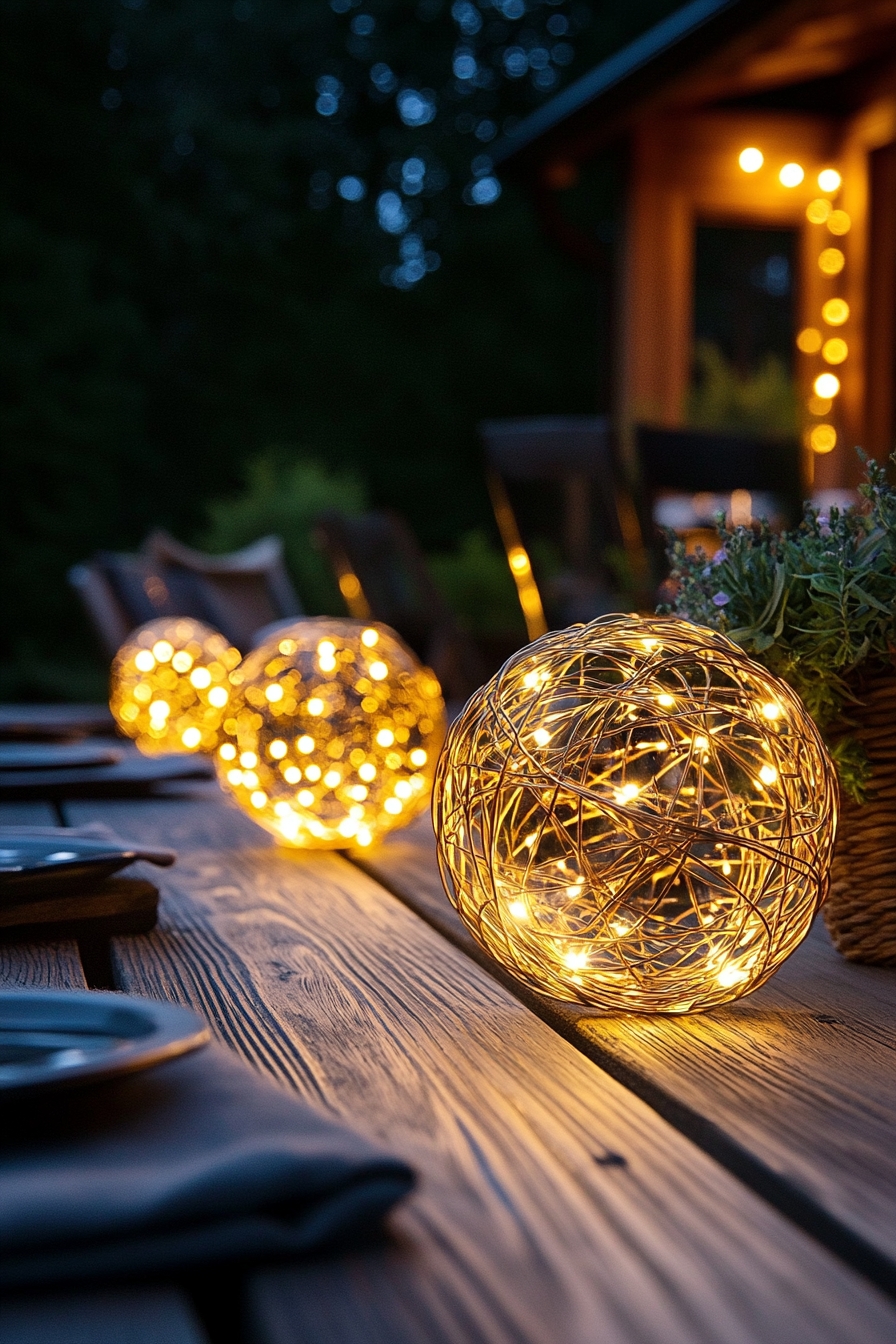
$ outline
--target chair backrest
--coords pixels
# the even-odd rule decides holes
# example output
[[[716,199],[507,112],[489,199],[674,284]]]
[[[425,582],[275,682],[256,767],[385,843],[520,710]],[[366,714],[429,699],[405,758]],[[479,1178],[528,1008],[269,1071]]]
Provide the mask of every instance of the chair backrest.
[[[219,556],[206,555],[183,546],[166,533],[152,533],[140,554],[98,552],[91,561],[73,567],[68,579],[77,591],[106,653],[111,658],[133,628],[160,616],[188,616],[204,621],[221,632],[234,646],[245,652],[252,646],[255,630],[274,621],[303,614],[285,569],[280,538],[270,536],[241,551]]]
[[[350,613],[360,619],[375,619],[392,627],[437,676],[448,699],[465,699],[483,680],[483,669],[475,645],[461,628],[431,576],[415,537],[402,519],[389,511],[377,511],[354,517],[333,513],[321,514],[316,525],[316,539],[329,560]]]
[[[528,549],[535,537],[550,541],[561,555],[564,572],[551,582],[539,578],[545,604],[555,624],[590,618],[614,607],[613,580],[606,556],[611,549],[628,554],[636,566],[642,545],[635,511],[614,462],[613,441],[608,418],[599,416],[564,416],[484,421],[477,427],[486,452],[492,498],[503,537],[500,514],[510,507],[515,515],[516,528]]]

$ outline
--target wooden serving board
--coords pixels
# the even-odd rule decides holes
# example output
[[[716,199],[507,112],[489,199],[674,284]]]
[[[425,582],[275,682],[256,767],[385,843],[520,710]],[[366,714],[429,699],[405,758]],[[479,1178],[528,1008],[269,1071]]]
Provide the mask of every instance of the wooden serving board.
[[[71,821],[103,820],[143,842],[163,840],[181,851],[177,866],[161,875],[160,929],[150,935],[113,942],[113,963],[121,988],[192,1004],[205,1014],[220,1039],[310,1101],[391,1147],[417,1167],[421,1187],[393,1218],[393,1243],[364,1255],[258,1275],[250,1291],[254,1337],[266,1343],[413,1344],[425,1340],[479,1344],[641,1344],[845,1344],[889,1340],[896,1335],[896,1307],[714,1161],[533,1013],[482,968],[356,867],[337,855],[278,851],[258,827],[220,803],[146,801],[70,805]]]

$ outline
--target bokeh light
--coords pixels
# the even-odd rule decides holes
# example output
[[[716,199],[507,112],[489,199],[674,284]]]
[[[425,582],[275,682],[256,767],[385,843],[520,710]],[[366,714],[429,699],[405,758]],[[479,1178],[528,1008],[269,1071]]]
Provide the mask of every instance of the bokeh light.
[[[738,160],[740,168],[746,173],[751,174],[757,172],[763,165],[764,161],[764,157],[761,151],[755,147],[747,147],[741,151]]]
[[[828,424],[819,424],[811,428],[808,433],[809,445],[813,452],[820,455],[827,454],[833,450],[837,442],[837,434],[835,428]]]
[[[445,734],[445,710],[438,681],[387,626],[321,616],[304,620],[278,631],[248,655],[234,675],[236,690],[231,711],[223,724],[216,762],[220,784],[258,822],[282,841],[298,847],[329,848],[366,847],[383,834],[407,823],[427,805],[436,761]]]
[[[841,250],[831,247],[823,250],[820,255],[818,263],[821,271],[829,277],[838,274],[843,270],[845,263],[845,256]]]
[[[846,359],[848,355],[848,347],[846,342],[840,337],[835,337],[826,341],[822,348],[822,356],[826,362],[833,365],[837,365],[843,363]]]
[[[794,188],[803,182],[805,175],[804,169],[797,163],[791,162],[783,165],[779,173],[779,180],[783,186],[790,188]]]
[[[817,177],[818,185],[822,191],[833,193],[840,189],[842,181],[841,174],[834,169],[829,168],[821,171]]]
[[[830,399],[836,396],[840,390],[840,382],[837,376],[829,372],[825,372],[817,376],[813,385],[816,395],[822,398]]]
[[[240,654],[218,633],[195,619],[161,617],[135,630],[116,655],[111,669],[110,708],[119,727],[148,756],[176,752],[213,752],[217,744],[219,730],[230,701],[232,689],[230,675],[240,662]]]
[[[850,311],[848,303],[841,298],[832,298],[825,302],[822,309],[822,317],[827,324],[834,326],[841,326],[849,319]]]
[[[821,333],[818,329],[812,327],[808,327],[801,330],[796,339],[796,343],[799,349],[804,353],[811,354],[815,353],[821,348],[823,339]]]

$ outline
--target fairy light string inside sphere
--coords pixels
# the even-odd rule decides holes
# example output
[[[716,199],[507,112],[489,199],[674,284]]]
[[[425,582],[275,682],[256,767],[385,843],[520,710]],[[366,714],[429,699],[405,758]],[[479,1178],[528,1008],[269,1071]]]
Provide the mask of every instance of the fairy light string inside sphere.
[[[411,820],[428,804],[436,762],[445,734],[445,709],[437,679],[386,625],[327,617],[302,620],[275,633],[245,659],[232,677],[236,689],[231,711],[224,722],[216,763],[220,783],[253,818],[285,843],[299,847],[328,848],[367,847],[377,838]]]
[[[835,773],[815,727],[796,695],[722,635],[668,618],[608,617],[589,625],[551,633],[516,654],[469,703],[450,731],[436,779],[433,807],[443,877],[460,915],[479,943],[507,969],[543,994],[609,1011],[681,1013],[723,1004],[761,985],[802,940],[825,893],[836,824]]]
[[[231,698],[230,674],[240,661],[240,654],[223,636],[201,621],[183,617],[162,617],[148,623],[134,631],[116,655],[112,665],[110,685],[110,707],[118,725],[127,736],[134,738],[139,749],[149,755],[183,752],[212,752],[217,745],[219,729]]]

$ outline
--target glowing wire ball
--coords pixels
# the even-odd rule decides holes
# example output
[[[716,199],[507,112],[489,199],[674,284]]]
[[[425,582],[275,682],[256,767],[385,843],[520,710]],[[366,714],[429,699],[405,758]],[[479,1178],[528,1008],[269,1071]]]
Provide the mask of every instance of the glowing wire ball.
[[[387,832],[405,824],[427,806],[435,765],[445,734],[445,710],[438,681],[387,626],[353,620],[325,617],[305,619],[275,633],[246,658],[232,678],[239,688],[215,758],[220,782],[252,817],[283,841],[298,847],[327,848],[365,847]]]
[[[223,636],[198,620],[163,616],[133,631],[112,662],[109,705],[118,725],[127,736],[134,738],[139,749],[149,755],[177,752],[212,752],[218,743],[218,732],[231,696],[230,672],[240,662],[240,654]]]
[[[837,814],[835,773],[814,724],[794,693],[720,634],[669,618],[612,617],[546,635],[517,654],[471,700],[450,730],[435,781],[433,809],[443,878],[461,917],[481,946],[512,973],[543,994],[613,1012],[679,1013],[708,1008],[737,998],[762,984],[803,939],[826,892]]]

